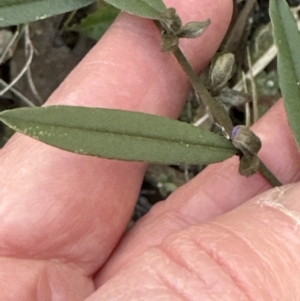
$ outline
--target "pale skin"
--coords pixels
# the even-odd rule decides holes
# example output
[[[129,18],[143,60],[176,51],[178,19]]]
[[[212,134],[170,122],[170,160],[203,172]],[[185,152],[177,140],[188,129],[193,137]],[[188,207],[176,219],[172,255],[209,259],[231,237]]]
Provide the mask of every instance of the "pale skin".
[[[25,136],[15,135],[0,153],[0,255],[0,283],[1,301],[27,301],[170,300],[295,300],[299,297],[300,251],[300,189],[298,183],[271,190],[269,185],[259,174],[247,179],[239,175],[237,158],[213,165],[170,196],[168,200],[157,205],[129,232],[124,233],[139,192],[146,164],[114,161],[77,155],[53,148]],[[123,14],[104,37],[49,99],[47,104],[63,104],[128,109],[172,117],[178,117],[189,87],[187,80],[176,61],[171,55],[162,53],[159,48],[159,34],[151,21]],[[212,23],[200,39],[182,42],[182,48],[196,69],[201,71],[213,55],[225,33],[231,17],[232,0],[188,0],[182,1],[168,0],[166,5],[175,6],[184,21],[212,19]],[[252,128],[261,137],[263,145],[259,155],[283,183],[296,183],[300,178],[300,157],[287,123],[283,106],[280,102]]]

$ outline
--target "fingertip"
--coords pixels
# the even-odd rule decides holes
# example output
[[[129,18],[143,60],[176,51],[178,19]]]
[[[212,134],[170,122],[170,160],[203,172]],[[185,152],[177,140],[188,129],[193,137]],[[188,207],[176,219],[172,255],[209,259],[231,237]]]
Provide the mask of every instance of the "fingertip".
[[[160,48],[160,34],[152,21],[123,13],[117,19],[104,36],[55,93],[48,103],[107,107],[138,111],[173,117],[177,117],[184,103],[189,86],[188,80],[173,56],[169,53],[163,53]],[[166,1],[166,6],[175,7],[184,23],[190,21],[211,19],[211,23],[199,39],[181,39],[180,45],[188,58],[197,71],[201,71],[208,63],[222,41],[230,22],[232,10],[232,0],[216,1],[204,0],[200,3],[195,0],[191,0],[182,2],[173,0],[174,1]]]

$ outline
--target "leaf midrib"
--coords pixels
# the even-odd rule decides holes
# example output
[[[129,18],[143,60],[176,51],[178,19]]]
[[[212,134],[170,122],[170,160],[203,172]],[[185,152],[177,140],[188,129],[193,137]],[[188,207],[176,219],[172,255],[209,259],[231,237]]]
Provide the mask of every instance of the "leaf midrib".
[[[67,128],[73,130],[78,130],[87,132],[104,133],[121,136],[134,137],[142,138],[151,140],[168,141],[173,143],[186,144],[194,146],[202,147],[200,146],[206,147],[211,149],[222,150],[234,150],[234,148],[226,147],[225,146],[219,147],[213,146],[209,144],[200,144],[187,141],[179,141],[175,139],[169,139],[167,140],[159,137],[145,136],[140,135],[132,133],[133,134],[127,134],[117,131],[113,131],[105,130],[99,131],[95,129],[83,129],[75,126],[61,125],[53,125],[43,122],[39,121],[38,125],[37,124],[33,122],[28,122],[26,119],[25,122],[22,118],[18,118],[14,117],[13,119],[22,121],[23,122],[30,123],[34,125],[34,126],[39,126],[39,125],[46,126],[56,127],[62,129]],[[13,126],[16,130],[18,127]],[[64,133],[63,129],[61,132]],[[0,119],[1,121],[1,117],[0,115]],[[6,118],[5,116],[4,119]]]

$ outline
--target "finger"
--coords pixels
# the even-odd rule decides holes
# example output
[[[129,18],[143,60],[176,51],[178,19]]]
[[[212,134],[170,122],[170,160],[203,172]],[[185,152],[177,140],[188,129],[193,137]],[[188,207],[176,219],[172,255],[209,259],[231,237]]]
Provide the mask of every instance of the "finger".
[[[140,298],[147,300],[254,300],[287,300],[297,300],[299,293],[300,259],[299,253],[300,241],[300,231],[299,227],[300,215],[300,207],[299,198],[300,188],[298,184],[273,189],[257,197],[227,214],[221,216],[206,224],[201,224],[176,233],[165,239],[156,247],[150,249],[138,257],[128,266],[106,283],[86,301],[115,300],[136,300]]]
[[[26,301],[62,300],[67,301],[82,301],[92,293],[94,292],[94,284],[91,278],[82,275],[81,271],[76,270],[71,266],[63,265],[58,262],[52,261],[17,259],[15,258],[0,258],[0,274],[1,300],[10,301],[15,301],[19,300]]]
[[[229,211],[257,194],[270,188],[270,184],[258,174],[250,178],[241,177],[238,173],[238,158],[233,158],[219,164],[211,165],[190,182],[177,190],[167,200],[155,206],[131,231],[127,233],[109,261],[100,272],[97,280],[98,286],[111,277],[125,265],[150,247],[161,243],[164,238],[179,230],[201,223]],[[262,141],[262,149],[259,154],[262,159],[279,178],[284,183],[291,183],[300,179],[300,156],[286,118],[282,102],[278,102],[253,128]]]
[[[47,146],[17,134],[1,152],[1,164],[0,177],[2,181],[0,191],[1,204],[0,209],[0,253],[4,256],[26,257],[43,259],[52,258],[79,265],[89,274],[105,261],[125,229],[137,197],[145,166],[144,164],[118,162],[76,155]],[[188,81],[172,55],[163,53],[159,49],[159,32],[151,21],[123,14],[118,19],[104,37],[53,95],[47,104],[61,104],[119,108],[173,116],[178,115],[188,89]],[[193,64],[199,70],[204,66],[217,48],[228,24],[232,5],[231,1],[202,1],[200,6],[196,0],[186,2],[168,1],[168,4],[177,8],[184,21],[211,18],[212,24],[199,40],[182,42],[182,47]]]

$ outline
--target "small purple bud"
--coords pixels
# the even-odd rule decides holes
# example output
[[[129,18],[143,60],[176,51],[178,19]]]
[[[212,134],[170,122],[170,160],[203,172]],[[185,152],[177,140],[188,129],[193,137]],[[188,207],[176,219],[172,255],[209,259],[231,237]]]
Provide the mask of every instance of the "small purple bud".
[[[235,126],[233,129],[232,134],[232,138],[235,138],[237,134],[240,129],[240,126]]]
[[[232,132],[232,141],[235,147],[240,150],[245,154],[245,152],[247,152],[253,155],[257,154],[261,147],[261,142],[259,138],[247,127],[242,125],[241,125],[234,127],[234,128]]]

